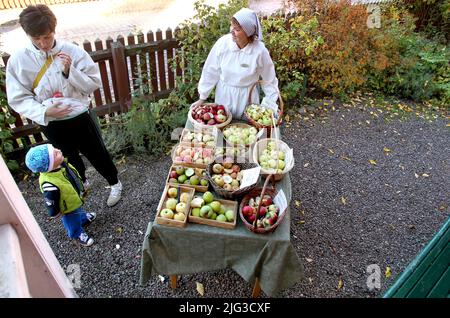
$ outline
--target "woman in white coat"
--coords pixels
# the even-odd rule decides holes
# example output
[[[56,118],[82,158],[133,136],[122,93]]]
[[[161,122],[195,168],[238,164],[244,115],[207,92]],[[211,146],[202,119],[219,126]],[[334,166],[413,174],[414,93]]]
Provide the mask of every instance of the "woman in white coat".
[[[202,105],[215,87],[215,103],[222,104],[230,110],[234,118],[241,118],[247,105],[251,86],[259,80],[263,81],[261,86],[265,96],[262,103],[277,112],[276,102],[278,98],[278,80],[276,76],[273,62],[267,49],[262,41],[262,32],[259,20],[255,12],[247,8],[242,8],[231,18],[231,33],[223,36],[215,43],[208,56],[203,68],[201,77],[198,85],[199,99],[194,105]],[[252,103],[259,104],[259,93],[257,89],[253,89],[251,99]]]

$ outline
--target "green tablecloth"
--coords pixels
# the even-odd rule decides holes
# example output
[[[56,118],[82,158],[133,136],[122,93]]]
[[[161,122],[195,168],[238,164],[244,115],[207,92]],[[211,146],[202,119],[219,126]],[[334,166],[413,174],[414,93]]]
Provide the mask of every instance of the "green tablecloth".
[[[141,284],[145,284],[153,274],[174,275],[189,274],[228,268],[232,269],[248,282],[253,284],[258,276],[261,289],[269,296],[273,296],[297,282],[303,277],[303,268],[290,241],[290,211],[288,207],[284,220],[272,234],[256,234],[249,231],[238,216],[236,228],[232,230],[198,224],[188,223],[185,228],[178,228],[160,225],[155,222],[149,222],[142,248],[142,253],[140,279]],[[288,173],[281,181],[276,184],[277,189],[283,189],[289,203],[291,199],[291,183]]]

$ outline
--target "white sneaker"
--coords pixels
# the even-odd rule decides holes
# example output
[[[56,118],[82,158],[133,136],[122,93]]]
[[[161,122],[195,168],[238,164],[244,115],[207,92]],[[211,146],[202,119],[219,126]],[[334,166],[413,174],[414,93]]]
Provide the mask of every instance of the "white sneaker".
[[[95,241],[84,232],[82,232],[78,238],[78,241],[80,245],[87,247],[91,246],[94,242]]]
[[[107,201],[107,205],[110,207],[114,206],[121,198],[122,186],[121,182],[120,181],[116,184],[111,186],[111,191]]]

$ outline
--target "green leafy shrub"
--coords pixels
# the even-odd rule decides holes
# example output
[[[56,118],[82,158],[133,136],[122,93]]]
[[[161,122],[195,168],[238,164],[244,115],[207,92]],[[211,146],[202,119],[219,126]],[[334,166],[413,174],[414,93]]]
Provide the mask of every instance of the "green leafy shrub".
[[[13,150],[12,133],[10,126],[16,122],[15,118],[9,113],[7,101],[6,94],[4,90],[5,79],[5,75],[4,70],[0,67],[0,152],[2,157],[11,171],[14,171],[20,168],[17,161],[8,159],[7,154]]]

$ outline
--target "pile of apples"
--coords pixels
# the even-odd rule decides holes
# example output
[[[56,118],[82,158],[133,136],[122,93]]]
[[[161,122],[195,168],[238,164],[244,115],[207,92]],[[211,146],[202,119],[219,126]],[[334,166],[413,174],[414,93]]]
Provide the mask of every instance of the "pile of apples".
[[[206,178],[206,173],[205,169],[197,168],[189,168],[191,167],[186,168],[182,166],[176,166],[172,168],[169,174],[169,183],[176,183],[190,185],[195,185],[207,186],[210,184]]]
[[[221,204],[221,202],[216,200],[211,192],[207,191],[201,196],[195,196],[191,202],[190,205],[192,209],[191,214],[196,217],[204,218],[214,220],[221,222],[234,222],[235,217],[233,210],[227,210],[225,206]]]
[[[188,143],[192,145],[199,146],[214,147],[216,143],[216,138],[211,130],[205,130],[197,131],[193,132],[186,129],[181,137],[181,142],[186,143]]]
[[[194,120],[199,123],[205,125],[210,125],[210,126],[223,123],[228,119],[226,109],[224,105],[212,104],[203,104],[198,106],[194,106],[191,110],[191,115]]]
[[[243,127],[236,125],[230,125],[223,130],[223,134],[225,138],[230,144],[238,146],[245,146],[250,145],[256,142],[258,130],[254,127]]]
[[[240,166],[236,164],[233,164],[233,160],[227,156],[222,163],[215,163],[212,168],[213,173],[211,177],[214,183],[218,186],[228,191],[233,191],[238,190],[240,186],[240,182],[242,179],[242,174]]]
[[[208,164],[212,161],[213,153],[213,149],[209,148],[194,147],[190,147],[178,146],[175,151],[174,158],[174,163],[187,163],[204,164]]]
[[[259,105],[254,104],[250,104],[246,109],[246,111],[247,115],[259,124],[265,126],[272,126],[272,120],[273,110],[270,109]]]
[[[242,213],[245,219],[252,225],[257,217],[256,228],[267,228],[275,224],[278,218],[279,208],[274,204],[271,195],[264,195],[262,198],[258,196],[249,200],[248,205],[244,206],[242,210]],[[261,205],[259,210],[260,211],[256,212],[259,204],[261,200]]]
[[[184,192],[180,194],[180,202],[177,198],[179,189],[175,187],[170,187],[167,192],[168,198],[165,203],[165,207],[160,212],[160,217],[166,218],[168,219],[172,219],[184,222],[186,218],[187,211],[187,204],[190,199],[190,193]]]
[[[240,157],[245,157],[247,149],[243,147],[219,147],[215,149],[215,156],[221,156]]]
[[[284,169],[286,165],[285,160],[285,152],[278,148],[276,143],[274,141],[270,141],[267,145],[265,149],[259,154],[258,162],[261,167],[266,170],[274,171],[274,173],[281,173]]]

